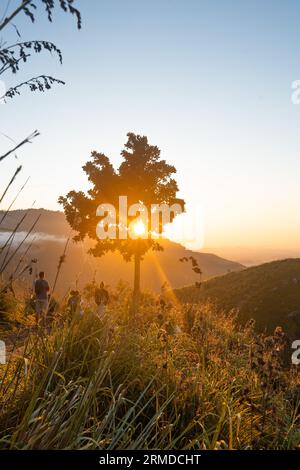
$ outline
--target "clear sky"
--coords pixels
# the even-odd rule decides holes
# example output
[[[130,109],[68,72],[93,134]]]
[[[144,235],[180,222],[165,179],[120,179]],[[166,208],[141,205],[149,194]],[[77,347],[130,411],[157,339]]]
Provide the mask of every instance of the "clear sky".
[[[66,87],[57,86],[46,94],[31,94],[27,92],[0,107],[0,132],[18,140],[37,128],[42,135],[18,154],[24,170],[18,179],[19,186],[30,174],[31,180],[16,207],[29,207],[35,199],[37,207],[58,209],[57,198],[72,189],[87,189],[86,179],[81,167],[88,159],[91,150],[104,151],[118,166],[121,150],[128,131],[147,135],[150,142],[159,146],[165,159],[176,166],[181,194],[186,200],[191,211],[196,212],[204,228],[204,248],[220,248],[225,246],[298,249],[300,244],[300,157],[300,106],[291,103],[291,83],[300,78],[300,2],[296,0],[82,0],[77,2],[83,16],[83,29],[78,32],[71,17],[58,12],[52,26],[41,12],[35,26],[22,16],[15,21],[24,39],[45,39],[54,41],[63,51],[64,61],[61,67],[55,59],[45,53],[32,60],[17,77],[5,75],[7,87],[39,73],[51,74],[66,81]],[[0,184],[2,188],[18,163],[12,158],[1,164]],[[11,143],[0,135],[1,148],[6,149]],[[15,188],[6,199],[7,204],[14,195]],[[200,239],[192,247],[201,247]],[[16,39],[13,29],[10,40]]]

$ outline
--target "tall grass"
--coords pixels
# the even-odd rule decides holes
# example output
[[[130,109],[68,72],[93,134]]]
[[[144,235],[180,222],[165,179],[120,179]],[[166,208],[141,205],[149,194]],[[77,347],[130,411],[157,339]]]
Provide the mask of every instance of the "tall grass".
[[[23,346],[17,347],[6,366],[1,368],[0,398],[2,405],[0,413],[0,449],[195,449],[292,449],[299,445],[299,379],[295,371],[283,369],[278,356],[276,364],[279,380],[276,386],[272,374],[266,378],[268,389],[261,383],[262,367],[266,367],[268,350],[262,337],[263,360],[253,346],[259,342],[250,325],[242,330],[237,327],[234,315],[224,315],[208,305],[200,310],[195,306],[171,308],[160,312],[152,298],[148,295],[134,321],[128,316],[128,301],[116,302],[103,322],[95,317],[91,308],[83,317],[67,321],[62,311],[50,328],[32,330]],[[258,368],[252,367],[256,357],[263,361]],[[275,347],[279,340],[274,335]]]

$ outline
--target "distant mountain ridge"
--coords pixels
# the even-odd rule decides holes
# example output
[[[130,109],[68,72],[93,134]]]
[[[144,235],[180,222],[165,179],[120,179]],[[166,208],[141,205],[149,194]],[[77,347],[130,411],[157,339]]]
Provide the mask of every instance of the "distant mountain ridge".
[[[8,213],[0,227],[1,230],[9,231],[14,230],[16,226],[25,214],[27,212],[26,217],[17,231],[28,231],[35,221],[39,214],[42,215],[35,229],[35,232],[46,233],[50,235],[61,236],[68,236],[70,229],[63,212],[47,210],[42,208],[40,209],[14,210]],[[4,211],[0,211],[0,221],[4,215]]]
[[[245,268],[238,263],[226,260],[213,254],[194,252],[168,240],[161,240],[161,244],[165,250],[161,252],[148,252],[142,264],[142,288],[158,291],[163,283],[167,281],[173,288],[193,283],[198,279],[187,263],[180,263],[179,258],[186,256],[193,256],[197,259],[202,270],[204,279],[222,275],[230,271],[238,271]],[[107,283],[114,285],[121,279],[131,283],[133,274],[132,263],[126,263],[118,253],[110,253],[101,258],[95,258],[87,254],[89,242],[77,244],[71,243],[68,248],[66,262],[63,266],[58,287],[62,290],[69,286],[74,286],[77,279],[79,286],[91,281],[95,271],[97,280],[103,279]],[[39,234],[29,254],[38,258],[38,268],[46,271],[50,281],[54,278],[59,257],[62,253],[63,247],[63,241],[70,235],[70,228],[62,212],[42,209],[29,209],[26,217],[18,229],[19,232],[25,232],[29,230],[40,213],[41,217],[34,230],[34,234]],[[12,231],[24,215],[26,210],[16,210],[9,213],[0,227],[2,231]],[[3,213],[0,212],[0,220]]]

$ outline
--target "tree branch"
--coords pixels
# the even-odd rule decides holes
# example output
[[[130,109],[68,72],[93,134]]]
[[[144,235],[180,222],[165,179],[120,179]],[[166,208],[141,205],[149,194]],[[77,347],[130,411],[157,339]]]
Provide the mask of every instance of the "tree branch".
[[[0,31],[4,29],[12,20],[15,16],[16,16],[29,4],[31,0],[23,0],[21,4],[14,10],[10,16],[6,17],[0,26]]]

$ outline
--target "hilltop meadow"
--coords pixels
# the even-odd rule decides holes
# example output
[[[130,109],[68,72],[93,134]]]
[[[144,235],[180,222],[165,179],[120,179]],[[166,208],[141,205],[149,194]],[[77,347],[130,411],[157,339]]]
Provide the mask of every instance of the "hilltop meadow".
[[[1,310],[6,309],[6,322],[2,322],[2,334],[8,344],[8,364],[0,366],[0,398],[2,405],[0,413],[0,449],[272,449],[295,449],[299,447],[299,419],[300,383],[296,367],[286,363],[284,333],[279,327],[269,336],[256,334],[254,321],[242,327],[237,323],[236,312],[225,313],[211,305],[181,304],[174,297],[167,302],[159,302],[154,294],[142,294],[140,307],[133,320],[130,310],[131,291],[125,283],[119,283],[118,287],[110,292],[112,300],[105,316],[101,321],[96,315],[89,284],[84,291],[84,312],[71,317],[66,304],[53,312],[44,325],[36,325],[34,313],[26,303],[14,301],[10,293],[1,295]]]

